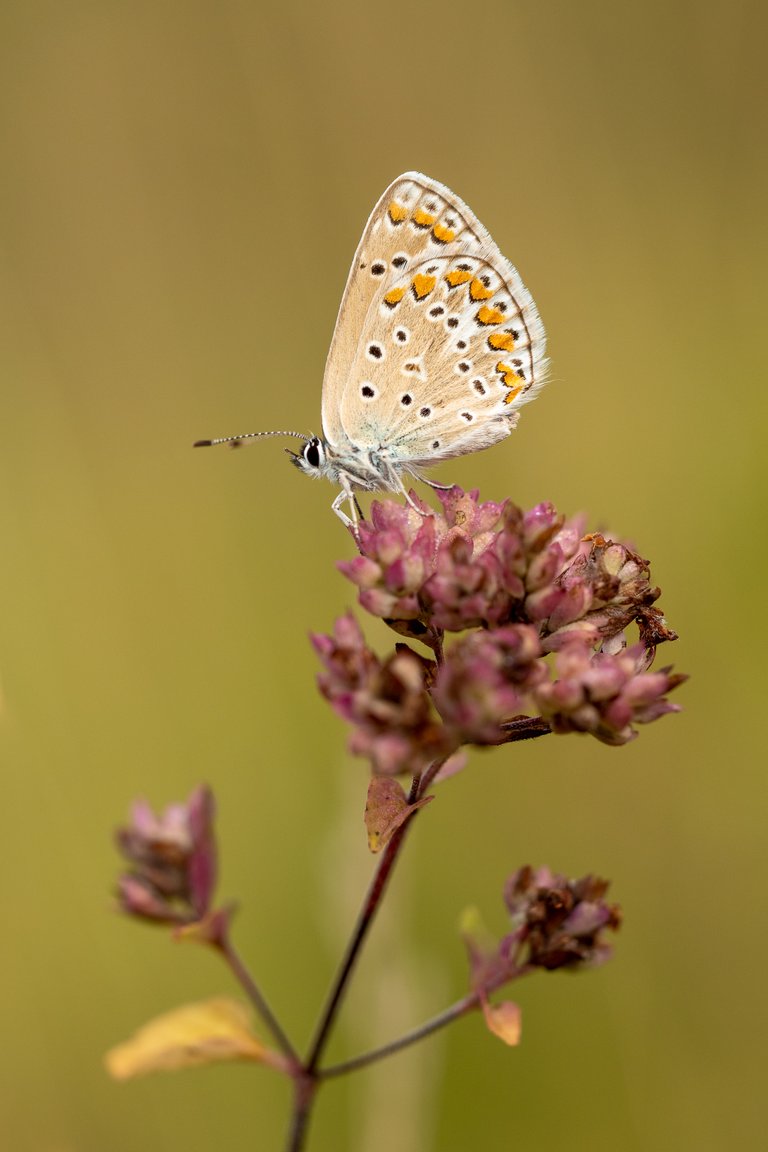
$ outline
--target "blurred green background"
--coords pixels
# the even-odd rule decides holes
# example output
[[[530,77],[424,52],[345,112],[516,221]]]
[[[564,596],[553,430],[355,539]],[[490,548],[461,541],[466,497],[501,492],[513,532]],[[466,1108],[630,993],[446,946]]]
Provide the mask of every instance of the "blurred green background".
[[[694,676],[676,697],[685,707],[618,751],[581,738],[553,738],[476,757],[417,823],[333,1046],[338,1058],[391,1037],[463,994],[466,977],[456,920],[471,902],[502,932],[502,881],[523,861],[609,876],[627,917],[612,964],[593,974],[542,976],[519,988],[524,1043],[508,1051],[471,1018],[415,1050],[324,1091],[313,1123],[311,1152],[513,1150],[762,1148],[765,1086],[766,807],[760,599],[765,573],[766,276],[765,7],[754,0],[632,4],[523,0],[413,5],[77,0],[8,0],[0,6],[0,330],[2,534],[0,629],[3,913],[0,1144],[17,1152],[281,1148],[290,1093],[263,1069],[213,1068],[116,1086],[104,1073],[101,1054],[152,1015],[188,1000],[238,990],[212,956],[114,916],[109,896],[118,865],[109,837],[136,794],[162,806],[206,779],[219,796],[223,896],[242,900],[236,938],[296,1041],[305,1044],[372,867],[361,824],[367,770],[345,754],[345,729],[317,697],[307,631],[327,629],[354,596],[334,566],[352,547],[330,510],[331,487],[306,483],[273,441],[244,453],[193,453],[194,438],[277,427],[318,429],[324,360],[351,256],[373,202],[398,172],[417,167],[453,187],[474,209],[531,288],[548,330],[553,380],[506,445],[442,468],[438,477],[527,505],[545,498],[635,542],[664,590],[661,604],[682,639],[663,657]]]

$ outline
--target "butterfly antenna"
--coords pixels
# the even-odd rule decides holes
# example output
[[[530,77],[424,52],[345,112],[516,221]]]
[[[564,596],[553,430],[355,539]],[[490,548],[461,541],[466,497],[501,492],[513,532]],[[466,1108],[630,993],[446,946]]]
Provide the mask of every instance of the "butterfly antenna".
[[[302,440],[306,442],[312,438],[311,435],[304,434],[293,431],[267,431],[265,432],[259,432],[243,434],[215,439],[205,439],[196,441],[193,445],[194,447],[211,446],[222,444],[229,444],[233,447],[240,447],[245,441],[263,437],[280,436],[294,437]]]

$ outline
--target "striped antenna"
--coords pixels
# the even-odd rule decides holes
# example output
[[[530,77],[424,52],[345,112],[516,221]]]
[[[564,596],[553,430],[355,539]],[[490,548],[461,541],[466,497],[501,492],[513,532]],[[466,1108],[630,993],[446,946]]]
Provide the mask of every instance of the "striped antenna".
[[[221,444],[229,444],[233,447],[238,447],[242,445],[244,441],[262,437],[283,436],[298,438],[306,442],[312,439],[311,435],[302,434],[294,431],[268,431],[243,434],[221,438],[213,439],[205,439],[196,441],[193,445],[194,447],[209,446],[213,446]]]

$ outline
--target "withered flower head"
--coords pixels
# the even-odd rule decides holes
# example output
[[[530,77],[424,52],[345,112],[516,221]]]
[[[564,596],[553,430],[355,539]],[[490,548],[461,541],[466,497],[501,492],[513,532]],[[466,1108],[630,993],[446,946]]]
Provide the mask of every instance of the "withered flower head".
[[[502,949],[517,972],[529,966],[550,969],[600,964],[610,956],[611,950],[605,938],[606,931],[616,931],[622,922],[619,905],[607,903],[604,899],[609,883],[591,875],[570,881],[546,868],[534,869],[526,865],[509,878],[505,890],[505,901],[512,920],[512,933],[503,941]]]

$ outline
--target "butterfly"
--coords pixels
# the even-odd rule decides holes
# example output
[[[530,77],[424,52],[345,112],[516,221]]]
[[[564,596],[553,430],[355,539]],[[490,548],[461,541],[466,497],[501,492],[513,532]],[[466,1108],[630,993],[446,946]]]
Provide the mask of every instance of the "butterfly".
[[[322,437],[292,432],[259,432],[196,442],[196,447],[225,443],[235,446],[263,436],[294,436],[305,441],[300,453],[287,452],[305,475],[327,478],[341,487],[331,508],[354,531],[360,511],[354,494],[359,491],[392,490],[410,500],[403,478],[411,475],[436,488],[444,488],[423,476],[424,467],[489,447],[507,437],[518,423],[520,407],[536,396],[546,377],[545,333],[535,305],[519,275],[466,204],[447,187],[416,171],[400,175],[383,193],[368,220],[350,270],[327,359],[322,389]]]

